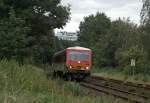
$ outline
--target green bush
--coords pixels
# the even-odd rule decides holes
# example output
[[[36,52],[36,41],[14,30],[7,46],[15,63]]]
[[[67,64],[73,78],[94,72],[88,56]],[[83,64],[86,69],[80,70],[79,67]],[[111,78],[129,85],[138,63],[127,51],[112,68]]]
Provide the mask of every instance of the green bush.
[[[123,70],[124,73],[129,75],[138,74],[146,74],[150,75],[150,70],[149,65],[139,64],[138,63],[135,67],[131,67],[130,65],[124,67]]]
[[[124,51],[121,51],[117,52],[116,57],[117,60],[120,67],[123,68],[123,72],[126,74],[133,74],[133,71],[136,75],[137,74],[141,73],[146,74],[144,73],[148,74],[150,73],[150,69],[148,68],[150,68],[147,57],[147,53],[142,49],[137,46],[133,47],[132,47]],[[135,59],[135,67],[131,67],[131,59]]]

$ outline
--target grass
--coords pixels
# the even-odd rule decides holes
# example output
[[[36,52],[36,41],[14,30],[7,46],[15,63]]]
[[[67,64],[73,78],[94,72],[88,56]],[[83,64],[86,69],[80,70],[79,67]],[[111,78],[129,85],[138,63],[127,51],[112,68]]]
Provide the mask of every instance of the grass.
[[[47,90],[48,86],[47,88],[48,83],[44,75],[44,72],[40,69],[36,69],[38,68],[30,65],[22,66],[21,67],[16,63],[13,61],[8,62],[6,61],[1,61],[0,64],[0,96],[0,102],[3,103],[18,103],[23,100],[26,101],[23,103],[27,103],[29,101],[34,101],[33,97],[39,97],[37,96],[42,93],[44,94],[46,94],[42,92],[48,91]],[[37,94],[38,92],[39,94]],[[30,99],[27,99],[28,98]]]
[[[150,84],[150,75],[140,74],[132,75],[128,75],[121,71],[122,70],[111,68],[99,68],[101,69],[94,68],[93,75],[107,77],[108,78],[112,78],[122,80],[129,81],[133,82],[142,83]]]
[[[30,65],[19,66],[15,61],[8,61],[10,62],[3,60],[5,61],[0,61],[0,103],[124,103],[123,101],[116,99],[113,98],[108,96],[96,97],[84,94],[85,90],[82,88],[81,88],[79,84],[71,82],[65,82],[61,80],[47,80],[45,73],[43,70],[34,66]]]

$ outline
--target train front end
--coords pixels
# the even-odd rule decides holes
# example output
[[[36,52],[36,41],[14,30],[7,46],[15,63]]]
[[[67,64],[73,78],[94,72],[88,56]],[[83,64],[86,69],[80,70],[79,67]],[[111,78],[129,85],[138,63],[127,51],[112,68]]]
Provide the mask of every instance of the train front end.
[[[67,55],[66,65],[69,73],[70,72],[72,74],[73,78],[77,78],[81,79],[85,78],[85,77],[90,75],[91,68],[92,64],[92,53],[91,49],[80,47],[69,47],[71,48],[67,48],[66,57]]]

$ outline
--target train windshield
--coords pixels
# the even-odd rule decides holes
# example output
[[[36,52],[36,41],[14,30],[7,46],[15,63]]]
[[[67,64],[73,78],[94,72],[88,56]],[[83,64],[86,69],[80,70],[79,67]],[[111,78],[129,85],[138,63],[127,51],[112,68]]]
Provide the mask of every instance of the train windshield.
[[[89,53],[87,52],[70,52],[70,60],[75,60],[84,61],[87,60],[85,61],[89,60]]]

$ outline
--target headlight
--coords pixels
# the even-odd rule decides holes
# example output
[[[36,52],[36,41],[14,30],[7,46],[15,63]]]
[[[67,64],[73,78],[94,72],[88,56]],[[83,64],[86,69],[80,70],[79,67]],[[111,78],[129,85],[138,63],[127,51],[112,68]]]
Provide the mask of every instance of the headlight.
[[[86,69],[89,69],[89,67],[86,67]]]
[[[70,66],[70,70],[72,67],[73,66]]]

